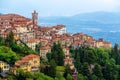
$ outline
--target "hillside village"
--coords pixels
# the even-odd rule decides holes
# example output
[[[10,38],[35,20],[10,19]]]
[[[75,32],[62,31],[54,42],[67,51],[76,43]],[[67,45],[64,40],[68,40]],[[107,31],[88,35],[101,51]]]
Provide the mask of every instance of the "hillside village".
[[[60,42],[61,44],[66,57],[65,56],[64,63],[66,66],[67,64],[71,66],[71,68],[74,68],[73,60],[70,56],[69,49],[71,45],[74,49],[75,49],[79,47],[86,46],[100,48],[111,48],[112,46],[113,45],[109,42],[105,41],[101,38],[97,40],[96,41],[93,37],[86,34],[82,33],[71,34],[67,32],[66,26],[62,24],[54,26],[48,27],[44,26],[40,26],[38,23],[38,14],[35,10],[32,14],[32,19],[27,18],[23,16],[16,14],[4,14],[0,16],[0,36],[4,38],[8,37],[7,36],[10,32],[11,30],[14,34],[14,38],[18,44],[20,43],[24,43],[30,48],[33,50],[35,50],[37,45],[40,45],[39,53],[40,57],[46,60],[47,60],[46,54],[49,52],[51,52],[51,48],[53,44],[53,43],[57,43]],[[14,66],[16,67],[14,68],[22,68],[23,70],[35,72],[33,71],[39,71],[40,63],[39,56],[37,55],[31,54],[24,57],[20,60],[16,61]],[[10,65],[5,62],[1,61],[0,62],[0,67],[2,68],[3,72],[6,72],[10,70],[10,66]],[[13,71],[14,73],[14,69],[11,69]]]
[[[31,48],[34,50],[35,50],[35,46],[40,43],[42,47],[41,50],[41,56],[48,52],[49,50],[50,52],[50,49],[53,43],[56,42],[60,41],[64,50],[67,49],[69,49],[69,46],[73,46],[75,48],[85,45],[92,47],[94,47],[101,48],[99,47],[107,48],[111,48],[112,44],[109,42],[105,41],[101,38],[98,40],[96,40],[91,36],[81,33],[71,34],[67,33],[67,30],[65,25],[58,25],[50,27],[43,26],[39,26],[38,23],[38,14],[35,10],[32,14],[32,19],[26,18],[20,15],[16,14],[4,14],[1,16],[0,17],[0,36],[4,37],[4,38],[8,35],[10,31],[14,31],[13,32],[15,36],[13,37],[17,40],[21,40],[25,43]]]

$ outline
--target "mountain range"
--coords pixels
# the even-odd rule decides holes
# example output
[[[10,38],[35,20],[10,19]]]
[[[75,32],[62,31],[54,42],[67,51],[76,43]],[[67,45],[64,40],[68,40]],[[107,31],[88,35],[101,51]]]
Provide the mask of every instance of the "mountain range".
[[[115,23],[120,23],[120,13],[115,12],[117,13],[113,12],[115,13],[111,12],[95,12],[91,13],[82,13],[71,16],[58,16],[44,17],[40,17],[40,20],[52,22],[64,22],[64,20],[71,21],[71,20],[74,21],[89,21],[92,22],[90,21],[97,22],[107,24],[108,23],[112,23],[110,24]]]
[[[3,14],[1,13],[0,13],[1,16]]]

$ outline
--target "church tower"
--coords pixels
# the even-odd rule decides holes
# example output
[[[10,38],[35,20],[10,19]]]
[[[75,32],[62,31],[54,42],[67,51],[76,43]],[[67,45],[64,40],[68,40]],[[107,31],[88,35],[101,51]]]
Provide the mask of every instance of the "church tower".
[[[38,26],[38,14],[35,10],[32,14],[33,27],[33,28],[37,28]]]

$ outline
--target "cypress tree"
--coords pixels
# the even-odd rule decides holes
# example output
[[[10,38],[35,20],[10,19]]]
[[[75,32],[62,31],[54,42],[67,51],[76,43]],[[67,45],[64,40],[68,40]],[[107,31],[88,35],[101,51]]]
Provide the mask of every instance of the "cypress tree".
[[[101,68],[99,64],[96,64],[93,70],[93,73],[100,79],[102,79],[103,76]]]
[[[87,62],[84,62],[82,68],[82,74],[85,76],[89,76],[90,75],[89,66]]]
[[[10,32],[7,36],[5,40],[5,44],[8,46],[11,46],[14,42],[14,35],[12,31],[10,31]]]
[[[64,61],[63,60],[65,56],[60,43],[58,41],[58,44],[54,43],[51,50],[52,55],[51,53],[51,59],[54,59],[57,65],[59,66],[63,66],[64,65]]]

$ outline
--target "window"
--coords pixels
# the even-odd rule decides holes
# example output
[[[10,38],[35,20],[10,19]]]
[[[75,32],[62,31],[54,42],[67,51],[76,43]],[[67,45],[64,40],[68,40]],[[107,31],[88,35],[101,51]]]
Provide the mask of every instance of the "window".
[[[4,69],[8,68],[6,67],[8,66],[4,66]]]
[[[35,59],[34,64],[38,62],[36,61]]]

